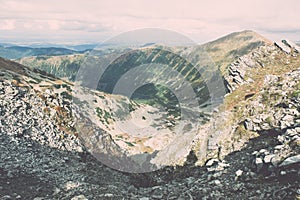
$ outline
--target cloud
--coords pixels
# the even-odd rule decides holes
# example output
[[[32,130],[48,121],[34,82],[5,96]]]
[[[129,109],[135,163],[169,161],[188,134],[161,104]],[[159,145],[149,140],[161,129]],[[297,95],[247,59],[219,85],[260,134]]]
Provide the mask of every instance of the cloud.
[[[108,1],[102,0],[79,1],[69,0],[54,0],[50,1],[30,0],[16,1],[18,0],[0,0],[1,5],[0,12],[0,30],[6,30],[3,36],[15,37],[17,39],[22,40],[23,35],[18,33],[22,32],[29,37],[36,36],[32,38],[46,38],[51,33],[55,33],[57,38],[61,38],[61,40],[77,40],[82,35],[90,40],[102,40],[122,32],[140,28],[152,27],[170,29],[184,34],[197,41],[202,42],[213,39],[231,32],[246,29],[252,29],[271,37],[276,38],[276,34],[280,35],[286,31],[291,40],[300,40],[299,36],[300,21],[298,11],[300,4],[298,0],[277,1],[271,0],[257,0],[247,1],[229,0],[225,1],[211,0],[207,1],[195,0],[186,1],[180,0],[166,0],[162,1],[156,0],[123,0],[125,1],[113,0]]]
[[[3,19],[5,20],[0,20],[0,30],[14,30],[15,28],[15,20],[9,19],[10,20],[6,19]]]

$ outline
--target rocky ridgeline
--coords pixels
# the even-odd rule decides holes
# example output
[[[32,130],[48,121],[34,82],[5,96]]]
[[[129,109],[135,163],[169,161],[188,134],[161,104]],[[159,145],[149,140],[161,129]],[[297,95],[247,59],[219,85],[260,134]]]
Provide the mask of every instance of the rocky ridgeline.
[[[260,99],[253,101],[248,106],[249,117],[245,120],[244,124],[246,129],[264,134],[271,131],[277,131],[280,133],[277,137],[277,145],[269,149],[262,149],[257,152],[253,152],[254,157],[254,162],[258,171],[264,171],[264,173],[273,173],[280,168],[282,174],[293,174],[292,176],[299,177],[300,173],[299,169],[300,163],[300,85],[300,70],[296,70],[280,77],[276,76],[266,76],[264,89],[260,93]],[[289,168],[291,166],[290,170],[284,170],[281,168]]]
[[[253,83],[253,79],[251,78],[250,70],[256,68],[260,69],[270,64],[273,64],[279,56],[284,57],[288,57],[284,54],[290,55],[294,57],[298,57],[300,50],[299,52],[300,47],[293,43],[287,40],[283,40],[283,42],[275,42],[274,45],[264,45],[259,47],[248,54],[240,57],[228,67],[228,72],[225,76],[226,84],[227,89],[232,92],[240,86],[244,84],[249,84]]]

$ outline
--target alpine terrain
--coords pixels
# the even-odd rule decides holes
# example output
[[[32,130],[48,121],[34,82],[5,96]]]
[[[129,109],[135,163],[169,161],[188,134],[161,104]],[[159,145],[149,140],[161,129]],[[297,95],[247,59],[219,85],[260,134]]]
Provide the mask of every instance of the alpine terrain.
[[[0,47],[0,53],[4,57],[0,59],[0,199],[70,199],[74,200],[93,199],[135,199],[139,200],[164,199],[300,199],[300,46],[288,40],[273,42],[252,31],[244,31],[230,34],[217,40],[202,45],[169,47],[159,44],[146,45],[137,49],[115,49],[78,51],[60,48],[47,51],[43,49],[8,47]],[[92,65],[106,59],[115,54],[123,55],[111,61],[99,80],[90,74],[97,74],[97,65]],[[149,83],[142,86],[130,85],[132,80],[142,83]],[[135,88],[135,92],[125,91],[128,86]],[[183,91],[189,91],[190,87],[194,97]],[[175,79],[172,72],[179,74]],[[129,72],[133,72],[134,76],[128,76]],[[168,64],[168,68],[161,68]]]

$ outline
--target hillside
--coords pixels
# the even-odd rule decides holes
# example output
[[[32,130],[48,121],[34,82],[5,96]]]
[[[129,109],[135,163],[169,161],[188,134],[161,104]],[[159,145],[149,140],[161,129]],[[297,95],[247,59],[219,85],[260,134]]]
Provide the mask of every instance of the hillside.
[[[271,44],[271,42],[262,36],[252,31],[243,31],[230,34],[214,41],[202,45],[198,45],[191,47],[177,47],[169,49],[176,54],[186,57],[190,57],[192,61],[192,64],[202,67],[208,64],[211,64],[219,68],[223,72],[228,64],[232,63],[237,57],[244,55],[248,53],[255,48],[264,44]],[[88,55],[80,55],[75,60],[73,56],[62,56],[53,56],[35,57],[23,58],[17,61],[24,65],[28,66],[32,68],[39,68],[44,70],[58,77],[71,77],[71,81],[75,79],[73,73],[78,69],[75,67],[73,70],[72,65],[77,66],[78,62],[82,63],[83,61]],[[108,54],[110,51],[105,51],[101,52],[101,56],[102,55]],[[162,46],[158,46],[158,50],[160,48],[168,50],[168,48]],[[155,53],[157,53],[159,57],[159,51]],[[58,69],[60,70],[54,70],[54,68]],[[143,63],[142,59],[140,62]],[[46,64],[48,68],[45,66]]]
[[[179,135],[174,127],[179,120],[167,109],[161,109],[157,104],[151,104],[140,97],[135,101],[125,96],[107,93],[83,87],[75,83],[47,74],[62,65],[64,59],[79,62],[84,56],[78,55],[46,57],[40,61],[47,66],[49,60],[48,73],[7,60],[0,58],[0,142],[0,175],[0,198],[8,199],[165,199],[296,199],[300,197],[299,187],[300,151],[300,54],[296,47],[285,42],[274,44],[252,32],[246,31],[239,33],[234,33],[200,47],[178,47],[173,49],[177,54],[168,54],[169,47],[149,49],[143,47],[141,51],[134,51],[114,61],[105,76],[109,81],[117,79],[125,71],[119,71],[121,66],[133,67],[151,61],[163,63],[171,60],[171,69],[177,69],[195,88],[209,85],[215,77],[198,75],[194,72],[197,65],[214,72],[220,69],[226,92],[222,100],[209,109],[195,115],[201,121],[182,121],[187,125]],[[186,64],[179,56],[209,54],[216,64],[210,68],[202,63],[210,64],[211,60],[196,59],[192,66]],[[163,100],[164,88],[158,88],[155,94]],[[199,94],[205,101],[207,97],[200,89]],[[160,69],[152,69],[149,71],[157,73]],[[171,98],[162,103],[169,104]],[[31,58],[35,64],[37,58]],[[61,77],[68,77],[65,72]],[[208,100],[214,99],[209,96]]]

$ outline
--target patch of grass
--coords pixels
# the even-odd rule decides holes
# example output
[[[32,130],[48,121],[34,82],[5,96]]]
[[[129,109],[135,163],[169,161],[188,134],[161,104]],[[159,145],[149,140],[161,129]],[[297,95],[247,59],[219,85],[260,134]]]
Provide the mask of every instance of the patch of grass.
[[[295,98],[300,97],[300,90],[295,90],[297,91],[293,91],[291,95],[294,99]]]
[[[65,91],[60,94],[64,99],[72,100],[72,96],[67,92]]]
[[[108,122],[109,119],[113,119],[111,113],[110,113],[105,110],[104,110],[99,107],[97,107],[96,110],[97,115],[100,119],[100,120],[102,123],[106,122],[106,124],[109,124],[109,120]]]
[[[133,147],[135,145],[130,142],[125,141],[125,142],[128,146]]]

